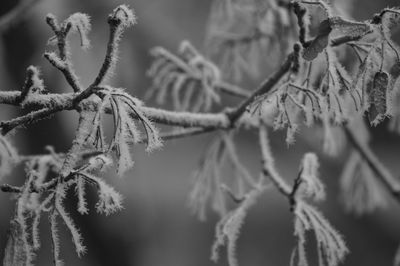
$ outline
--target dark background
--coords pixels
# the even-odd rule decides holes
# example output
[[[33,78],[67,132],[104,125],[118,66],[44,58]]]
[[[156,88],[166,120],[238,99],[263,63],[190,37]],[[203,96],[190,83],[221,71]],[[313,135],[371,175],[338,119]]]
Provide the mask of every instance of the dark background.
[[[107,217],[99,215],[92,209],[88,216],[76,215],[74,199],[67,201],[67,208],[73,215],[77,225],[81,228],[89,252],[81,259],[77,258],[68,232],[60,225],[62,257],[67,265],[140,265],[187,266],[214,265],[209,259],[217,216],[211,213],[207,222],[198,222],[187,207],[187,197],[190,190],[191,174],[211,137],[210,135],[168,142],[162,150],[149,155],[144,152],[142,147],[136,147],[134,152],[135,166],[124,179],[108,176],[106,180],[124,195],[124,210],[117,214]],[[119,4],[126,3],[135,9],[139,23],[132,29],[126,32],[121,45],[120,58],[115,77],[110,81],[114,87],[126,87],[129,93],[141,97],[150,84],[144,73],[150,63],[149,48],[160,45],[175,52],[181,40],[188,39],[201,49],[203,42],[210,1],[179,0],[89,1],[68,1],[42,0],[26,14],[23,21],[0,35],[0,90],[16,90],[23,84],[26,67],[32,64],[40,67],[47,87],[53,92],[69,91],[60,73],[52,67],[42,56],[51,33],[44,20],[46,13],[52,13],[62,19],[75,12],[83,12],[91,15],[93,31],[89,34],[93,48],[86,53],[79,49],[77,39],[71,41],[73,62],[83,84],[88,84],[95,76],[103,59],[108,31],[106,20],[107,14]],[[400,237],[400,206],[392,201],[388,208],[367,216],[359,217],[346,213],[342,207],[338,186],[341,169],[346,159],[346,152],[338,158],[321,157],[321,176],[329,188],[327,201],[319,207],[333,225],[344,234],[351,252],[343,265],[361,265],[366,266],[391,265]],[[288,265],[291,251],[294,244],[293,225],[287,202],[276,192],[268,191],[250,211],[241,233],[238,244],[238,254],[240,265]],[[66,151],[71,144],[77,121],[75,113],[65,112],[52,118],[18,131],[12,140],[22,154],[42,153],[45,145],[53,145],[57,151]],[[320,153],[319,142],[308,133],[298,139],[295,145],[287,149],[283,134],[277,132],[272,135],[272,146],[280,173],[289,179],[294,178],[303,152],[312,151]],[[388,132],[384,124],[372,131],[374,138],[372,146],[382,160],[397,177],[400,169],[398,158],[400,152],[400,144],[398,136]],[[243,160],[256,176],[260,168],[256,134],[252,132],[240,133],[239,151]],[[14,203],[9,194],[0,193],[0,257],[3,257],[8,225],[13,213]],[[384,7],[397,5],[399,1],[372,1],[360,0],[355,2],[353,9],[349,11],[358,19],[367,19]],[[41,230],[43,246],[38,255],[37,265],[51,265],[50,249],[47,218],[43,217]],[[1,182],[21,185],[25,174],[18,168],[13,174]],[[19,110],[1,105],[0,119],[8,119],[17,115]],[[5,13],[16,4],[14,0],[1,0],[0,12]],[[94,191],[89,191],[90,206],[94,206],[96,198]],[[310,257],[314,257],[313,248],[314,243],[310,240]],[[223,251],[220,265],[227,265]],[[252,89],[257,82],[243,84]],[[155,105],[149,100],[148,105]]]

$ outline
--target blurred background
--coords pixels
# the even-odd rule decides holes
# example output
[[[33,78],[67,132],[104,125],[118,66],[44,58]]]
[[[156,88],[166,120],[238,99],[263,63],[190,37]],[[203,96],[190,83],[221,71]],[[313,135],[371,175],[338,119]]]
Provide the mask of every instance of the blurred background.
[[[67,265],[141,265],[186,266],[215,265],[209,258],[214,236],[214,227],[219,218],[210,212],[206,222],[199,222],[187,207],[188,194],[190,190],[192,171],[197,168],[199,159],[212,139],[212,134],[167,142],[162,150],[149,154],[145,153],[143,147],[134,147],[135,168],[124,178],[108,176],[106,180],[124,195],[124,209],[119,213],[106,217],[98,214],[92,209],[89,215],[81,216],[77,214],[74,200],[65,201],[68,208],[82,232],[88,251],[81,259],[76,256],[69,232],[61,225],[61,255]],[[73,62],[83,84],[88,85],[94,78],[102,62],[108,36],[107,16],[117,5],[125,3],[134,8],[138,17],[138,25],[126,32],[121,45],[120,58],[115,75],[110,82],[114,87],[123,87],[134,96],[142,97],[151,83],[144,75],[151,61],[148,51],[155,46],[162,46],[174,52],[182,40],[187,39],[202,51],[208,13],[211,5],[211,0],[169,0],[81,1],[41,0],[26,13],[21,22],[1,33],[0,46],[0,90],[17,90],[23,85],[27,65],[36,65],[41,68],[46,87],[53,92],[69,91],[60,72],[52,67],[42,56],[49,38],[53,35],[44,20],[46,14],[53,13],[61,20],[76,12],[88,13],[92,18],[91,49],[85,52],[80,49],[78,39],[71,41]],[[329,189],[327,201],[319,206],[328,219],[345,237],[351,252],[342,265],[361,265],[366,266],[391,265],[400,239],[400,205],[392,201],[387,209],[378,211],[371,215],[359,217],[345,212],[339,195],[338,182],[347,153],[343,153],[338,159],[321,156],[321,176]],[[287,201],[276,192],[269,190],[249,212],[238,241],[238,256],[240,265],[288,265],[292,248],[295,243],[292,218]],[[14,144],[22,154],[43,153],[45,145],[53,145],[58,152],[66,151],[70,147],[77,121],[76,113],[64,112],[50,119],[20,130],[13,136]],[[320,143],[307,132],[308,137],[299,137],[294,145],[288,148],[284,142],[284,132],[275,132],[271,137],[272,148],[275,154],[277,165],[283,176],[291,180],[296,176],[299,162],[304,152],[313,151],[320,153]],[[374,138],[372,146],[383,162],[398,176],[400,171],[398,160],[400,153],[400,138],[388,132],[384,124],[372,131]],[[239,154],[254,176],[258,174],[260,166],[256,132],[245,132],[238,135]],[[0,193],[0,257],[3,257],[9,223],[14,211],[14,202],[10,194]],[[367,19],[384,7],[399,5],[398,1],[375,1],[357,0],[350,12],[358,19]],[[48,221],[43,217],[41,226],[42,246],[37,258],[37,265],[51,265],[51,251]],[[24,177],[23,169],[16,169],[13,174],[1,181],[12,184],[22,184]],[[9,119],[18,115],[20,111],[16,108],[1,106],[0,119]],[[18,3],[14,0],[1,0],[0,15],[6,13]],[[96,199],[95,191],[89,190],[89,206],[94,206]],[[258,81],[254,80],[241,84],[247,88],[254,88]],[[219,265],[227,265],[223,251]],[[315,257],[310,240],[310,258]],[[148,100],[147,105],[154,106],[154,102]]]

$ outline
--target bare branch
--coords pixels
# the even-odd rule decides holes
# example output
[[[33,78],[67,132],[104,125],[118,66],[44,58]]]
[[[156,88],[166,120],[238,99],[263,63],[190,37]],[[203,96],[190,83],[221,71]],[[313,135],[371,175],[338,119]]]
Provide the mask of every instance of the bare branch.
[[[121,5],[115,9],[108,17],[108,23],[110,27],[110,32],[105,59],[97,77],[90,87],[94,87],[99,85],[112,74],[114,68],[118,57],[118,52],[119,42],[122,34],[125,28],[132,26],[136,23],[136,18],[132,11],[125,6],[126,5]]]
[[[53,52],[45,52],[44,56],[51,64],[62,72],[66,80],[75,92],[78,92],[82,90],[81,85],[75,72],[69,55],[67,39],[68,34],[71,30],[72,24],[67,22],[60,25],[54,15],[50,14],[46,16],[46,22],[52,29],[55,35],[57,42],[58,51],[58,55]]]

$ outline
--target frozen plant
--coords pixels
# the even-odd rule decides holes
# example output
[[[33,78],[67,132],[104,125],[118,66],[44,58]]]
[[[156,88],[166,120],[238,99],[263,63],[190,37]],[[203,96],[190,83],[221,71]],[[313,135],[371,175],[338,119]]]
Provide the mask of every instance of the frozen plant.
[[[202,52],[188,41],[183,41],[176,54],[161,47],[152,48],[153,62],[147,74],[153,81],[147,97],[155,97],[160,104],[171,98],[174,110],[149,107],[141,100],[131,95],[123,88],[113,87],[107,80],[115,72],[122,35],[137,22],[135,13],[126,5],[117,6],[107,18],[110,33],[105,57],[96,77],[88,87],[83,87],[75,70],[71,58],[69,39],[72,33],[78,34],[82,49],[90,49],[90,16],[77,12],[61,22],[51,13],[45,18],[53,33],[48,42],[52,50],[44,52],[44,57],[63,74],[72,92],[55,93],[46,87],[37,66],[28,66],[24,84],[19,91],[0,91],[0,104],[17,106],[30,112],[0,123],[0,178],[10,173],[17,164],[24,164],[26,176],[23,186],[2,184],[1,191],[15,194],[16,205],[3,261],[3,265],[33,265],[40,246],[39,226],[43,215],[49,216],[54,265],[62,265],[58,228],[62,224],[68,228],[79,257],[87,250],[79,229],[64,206],[68,188],[74,188],[77,199],[77,211],[83,215],[89,212],[85,191],[89,184],[98,191],[97,212],[110,215],[122,209],[123,196],[107,183],[102,176],[114,164],[120,177],[135,164],[131,155],[135,145],[145,144],[149,153],[160,148],[170,139],[187,137],[210,132],[216,136],[205,153],[198,170],[194,171],[193,187],[189,195],[189,206],[200,219],[206,219],[210,208],[220,216],[210,257],[214,261],[220,260],[220,248],[226,246],[229,266],[241,265],[236,253],[237,240],[249,209],[256,204],[262,194],[274,189],[287,199],[294,223],[294,236],[297,242],[288,261],[289,265],[307,266],[306,237],[309,230],[315,237],[319,266],[336,266],[343,262],[352,245],[346,244],[343,236],[314,204],[326,198],[325,186],[319,174],[320,162],[316,153],[307,152],[299,163],[298,175],[292,178],[282,176],[276,166],[269,142],[269,131],[286,129],[286,144],[292,145],[305,126],[321,129],[323,153],[336,156],[346,140],[351,144],[351,153],[340,182],[346,208],[358,214],[363,214],[385,206],[390,195],[400,202],[400,184],[369,147],[369,126],[378,126],[387,118],[391,129],[399,134],[400,100],[398,80],[400,73],[399,47],[392,39],[391,32],[400,20],[400,8],[385,8],[367,21],[358,21],[345,17],[339,1],[311,0],[214,0],[207,29],[206,51]],[[79,123],[70,150],[59,153],[48,147],[48,154],[20,155],[12,145],[12,132],[66,110],[75,110],[79,115]],[[254,177],[242,161],[237,143],[237,132],[245,130],[257,132],[260,162],[259,176]],[[255,90],[247,90],[231,82],[240,80],[244,75],[259,76],[266,65],[275,69]],[[358,71],[349,71],[337,54],[351,51],[357,59]],[[5,28],[27,10],[23,5],[0,21],[0,29]],[[105,138],[104,119],[108,114],[113,118],[112,138]],[[223,106],[223,98],[226,94],[237,97],[238,105]],[[282,61],[277,65],[268,65],[268,57],[273,55]],[[171,126],[171,131],[161,132],[158,125]],[[233,173],[226,174],[223,167],[229,167]]]

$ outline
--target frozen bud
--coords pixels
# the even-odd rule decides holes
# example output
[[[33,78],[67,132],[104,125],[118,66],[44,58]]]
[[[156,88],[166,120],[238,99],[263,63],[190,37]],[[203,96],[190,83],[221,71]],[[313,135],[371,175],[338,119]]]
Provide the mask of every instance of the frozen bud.
[[[121,25],[122,27],[127,28],[136,24],[137,20],[133,10],[129,9],[127,5],[121,5],[116,8],[113,11],[109,16],[108,19],[108,23],[117,26]]]

